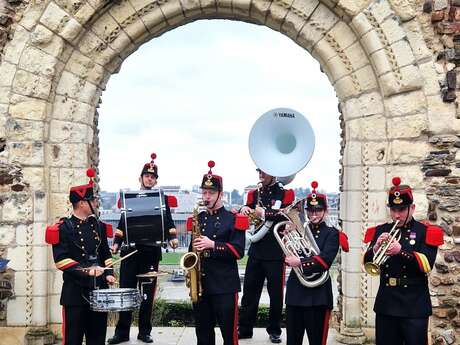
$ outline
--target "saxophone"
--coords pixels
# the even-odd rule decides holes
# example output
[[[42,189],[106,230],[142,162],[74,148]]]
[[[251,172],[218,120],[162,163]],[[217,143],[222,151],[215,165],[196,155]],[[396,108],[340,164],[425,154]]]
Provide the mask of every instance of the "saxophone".
[[[184,254],[180,260],[180,267],[186,271],[186,285],[190,290],[189,294],[193,303],[196,303],[202,295],[203,290],[201,280],[201,266],[202,254],[193,248],[193,241],[201,236],[201,231],[198,217],[200,213],[206,210],[204,200],[199,200],[193,210],[193,217],[191,235],[192,251]]]

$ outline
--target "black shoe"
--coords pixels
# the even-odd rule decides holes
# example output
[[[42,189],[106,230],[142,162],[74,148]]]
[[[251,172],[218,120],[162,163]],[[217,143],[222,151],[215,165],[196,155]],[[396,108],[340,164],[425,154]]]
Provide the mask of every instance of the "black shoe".
[[[238,332],[238,339],[250,339],[254,336],[252,334],[244,333],[242,333]]]
[[[118,335],[114,335],[113,337],[108,339],[107,343],[112,345],[114,344],[118,344],[120,343],[129,341],[129,337],[122,337]]]
[[[280,335],[272,334],[271,335],[270,333],[269,338],[272,343],[281,343],[282,341]]]
[[[139,334],[137,337],[138,340],[140,340],[145,343],[153,343],[153,339],[152,338],[149,334],[143,335]]]

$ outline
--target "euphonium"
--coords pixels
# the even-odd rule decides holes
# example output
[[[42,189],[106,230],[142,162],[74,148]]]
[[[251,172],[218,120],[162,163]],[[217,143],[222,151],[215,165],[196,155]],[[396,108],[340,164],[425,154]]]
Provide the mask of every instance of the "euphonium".
[[[205,208],[203,207],[205,204],[203,200],[199,200],[194,208],[193,212],[193,216],[191,234],[192,251],[186,253],[181,257],[180,262],[180,267],[186,270],[186,285],[190,290],[189,294],[193,303],[196,303],[202,295],[203,290],[201,280],[201,252],[196,251],[193,247],[193,241],[201,236],[201,231],[198,217],[201,212],[205,211]]]
[[[383,240],[378,250],[374,253],[374,257],[372,262],[368,262],[364,264],[364,268],[367,273],[374,276],[380,275],[380,266],[385,263],[389,256],[385,254],[391,244],[394,240],[399,241],[401,237],[400,229],[396,228],[400,220],[396,220],[392,228],[389,232],[389,237],[385,240]]]
[[[303,227],[300,223],[300,217],[298,217],[298,211],[295,212],[297,206],[302,200],[298,201],[295,201],[281,213],[289,220],[278,223],[275,225],[273,233],[285,255],[293,255],[299,258],[307,258],[318,255],[320,254],[320,250],[316,243],[307,222]],[[308,276],[303,274],[301,268],[297,267],[292,267],[301,284],[306,287],[313,288],[321,285],[325,283],[329,277],[329,272],[317,273]],[[280,236],[279,231],[280,227],[284,227],[290,223],[294,224],[295,228],[289,231],[286,231],[283,237]],[[304,235],[299,229],[304,228]]]

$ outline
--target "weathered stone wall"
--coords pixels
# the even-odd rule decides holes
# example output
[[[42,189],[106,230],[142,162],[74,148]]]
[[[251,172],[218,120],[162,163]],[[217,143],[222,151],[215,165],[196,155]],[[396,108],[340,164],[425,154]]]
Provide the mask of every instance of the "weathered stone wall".
[[[439,223],[446,232],[446,241],[430,279],[435,308],[431,331],[437,344],[451,344],[459,339],[459,320],[456,296],[460,294],[456,274],[459,270],[460,250],[459,167],[460,123],[456,101],[457,91],[456,23],[458,18],[456,1],[378,0],[219,0],[118,0],[38,0],[27,2],[0,0],[0,204],[0,254],[11,260],[9,272],[15,295],[7,301],[5,325],[44,326],[60,322],[59,297],[61,274],[54,269],[49,250],[43,240],[45,224],[68,212],[67,195],[69,186],[84,182],[84,169],[98,164],[97,105],[110,76],[118,71],[125,58],[145,42],[179,26],[199,19],[226,18],[265,25],[286,35],[319,61],[337,94],[342,131],[341,212],[342,224],[350,239],[351,252],[342,256],[340,332],[345,337],[361,338],[374,324],[372,307],[379,281],[362,273],[360,262],[363,233],[367,227],[387,220],[386,191],[392,176],[397,175],[413,186],[417,205],[417,217]]]

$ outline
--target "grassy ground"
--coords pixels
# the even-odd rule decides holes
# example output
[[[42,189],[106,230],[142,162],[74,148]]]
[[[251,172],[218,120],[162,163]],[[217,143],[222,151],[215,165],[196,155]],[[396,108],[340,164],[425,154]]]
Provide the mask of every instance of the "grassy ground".
[[[179,265],[179,263],[180,259],[183,254],[184,253],[174,252],[170,252],[166,253],[162,253],[162,260],[159,264],[168,265]],[[238,261],[238,265],[241,266],[245,266],[247,261],[248,256],[244,256],[241,260]]]

